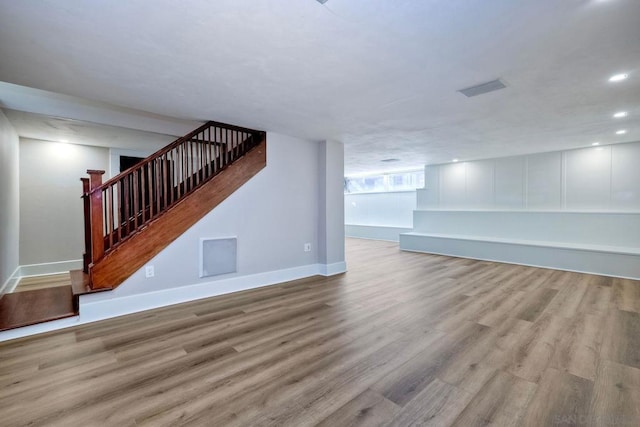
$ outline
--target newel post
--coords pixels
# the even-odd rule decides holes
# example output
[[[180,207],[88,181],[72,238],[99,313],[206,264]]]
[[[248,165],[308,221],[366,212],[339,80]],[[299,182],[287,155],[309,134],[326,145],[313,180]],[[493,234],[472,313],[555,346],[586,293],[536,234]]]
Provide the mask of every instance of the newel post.
[[[103,212],[103,199],[101,190],[93,191],[102,185],[102,175],[106,172],[99,170],[86,170],[89,175],[89,199],[91,247],[91,262],[94,263],[102,258],[104,254],[104,235]]]
[[[84,213],[84,239],[85,245],[83,257],[83,270],[87,275],[89,271],[89,264],[91,264],[91,251],[92,253],[91,237],[90,204],[90,197],[89,193],[90,189],[90,182],[89,178],[81,178],[82,186],[83,211]]]

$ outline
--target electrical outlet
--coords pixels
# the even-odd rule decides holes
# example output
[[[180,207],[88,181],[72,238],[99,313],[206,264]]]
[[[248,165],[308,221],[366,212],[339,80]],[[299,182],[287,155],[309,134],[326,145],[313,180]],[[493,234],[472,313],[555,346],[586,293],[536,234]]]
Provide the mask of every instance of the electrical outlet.
[[[304,251],[306,252],[310,252],[311,250],[311,243],[305,243],[304,246]]]
[[[154,266],[150,265],[145,267],[145,274],[146,278],[149,278],[154,277],[155,273],[154,268]]]

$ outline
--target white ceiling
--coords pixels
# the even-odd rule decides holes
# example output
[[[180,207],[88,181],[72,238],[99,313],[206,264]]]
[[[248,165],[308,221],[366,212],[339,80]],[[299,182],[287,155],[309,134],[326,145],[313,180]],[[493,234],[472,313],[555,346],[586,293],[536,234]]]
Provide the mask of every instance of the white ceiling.
[[[4,113],[16,131],[21,137],[93,146],[107,147],[140,151],[155,152],[175,140],[176,136],[149,132],[82,121],[60,118],[20,111],[4,109]]]
[[[586,146],[597,140],[603,144],[640,140],[640,0],[329,0],[324,6],[313,0],[278,1],[262,0],[143,0],[120,2],[0,1],[0,81],[193,122],[210,119],[317,140],[336,139],[345,143],[346,173],[417,167],[429,163],[546,151]],[[456,90],[500,77],[507,85],[507,89],[474,98],[466,98]],[[607,81],[610,74],[628,72],[630,79],[613,85]],[[613,120],[614,111],[629,111],[629,117]],[[399,158],[400,162],[380,163],[384,158]],[[614,135],[617,129],[627,129],[626,135]]]

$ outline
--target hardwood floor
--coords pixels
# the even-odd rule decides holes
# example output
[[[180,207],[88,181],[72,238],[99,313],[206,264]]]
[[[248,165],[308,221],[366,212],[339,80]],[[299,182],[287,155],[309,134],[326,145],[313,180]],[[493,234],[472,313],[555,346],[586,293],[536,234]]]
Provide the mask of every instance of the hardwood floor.
[[[327,278],[317,277],[160,309],[0,344],[0,425],[150,425],[321,425],[464,426],[487,425],[636,425],[640,424],[640,285],[636,281],[398,251],[398,244],[351,239],[347,241],[348,274]]]
[[[0,299],[0,331],[2,331],[45,322],[70,317],[77,315],[73,302],[73,298],[71,286],[62,286],[46,287],[3,295]]]
[[[64,273],[62,274],[48,275],[42,276],[26,277],[21,279],[13,293],[50,288],[53,287],[70,286],[71,284],[70,273]]]

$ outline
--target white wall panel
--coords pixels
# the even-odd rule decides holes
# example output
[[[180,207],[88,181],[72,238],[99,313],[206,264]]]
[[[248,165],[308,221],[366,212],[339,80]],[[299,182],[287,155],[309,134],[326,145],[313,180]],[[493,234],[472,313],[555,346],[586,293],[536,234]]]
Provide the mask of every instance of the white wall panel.
[[[440,183],[439,197],[440,203],[440,208],[464,208],[466,200],[466,163],[452,163],[454,164],[440,165],[440,175],[439,179]]]
[[[501,208],[522,209],[524,206],[524,185],[525,163],[524,157],[509,157],[511,158],[496,159],[495,164],[495,208]]]
[[[423,189],[417,189],[417,201],[419,209],[424,209],[437,208],[439,205],[439,196],[440,178],[439,180],[440,169],[440,165],[425,166],[425,185]]]
[[[569,210],[588,210],[609,209],[611,182],[611,147],[593,147],[585,149],[568,151],[564,153],[565,157],[565,186],[566,190],[565,201],[565,207]]]
[[[562,156],[560,152],[531,155],[526,157],[527,165],[527,195],[526,193],[527,208],[535,210],[547,209],[552,210],[562,208]]]
[[[493,207],[494,203],[494,160],[468,162],[465,164],[466,168],[466,206],[470,208],[481,208],[488,209]]]
[[[622,144],[611,147],[612,151],[612,159],[611,208],[615,210],[640,210],[640,143],[634,144]]]

